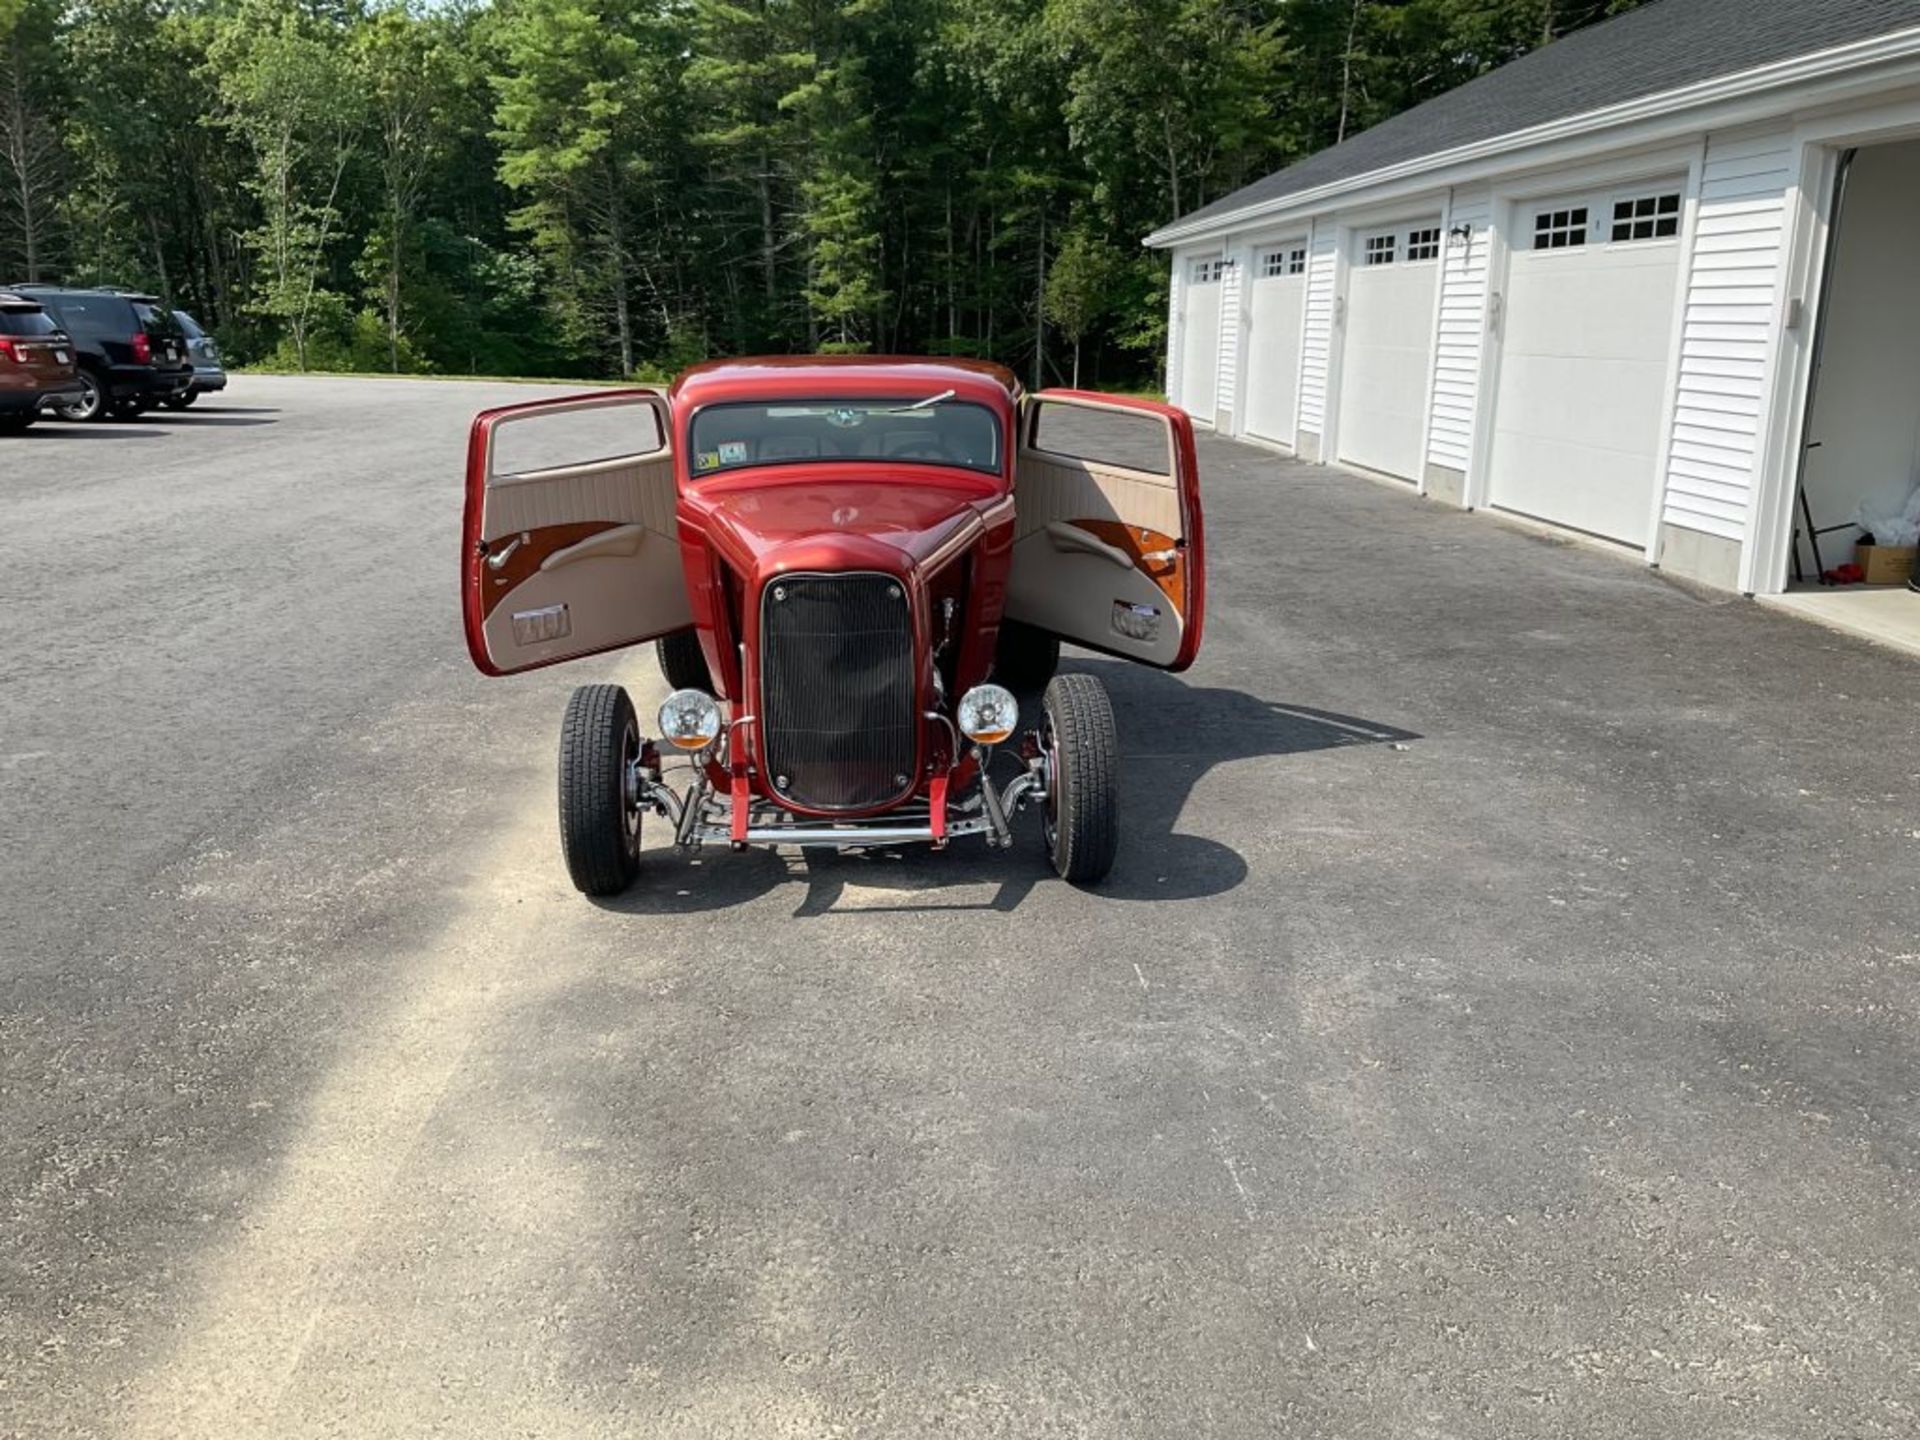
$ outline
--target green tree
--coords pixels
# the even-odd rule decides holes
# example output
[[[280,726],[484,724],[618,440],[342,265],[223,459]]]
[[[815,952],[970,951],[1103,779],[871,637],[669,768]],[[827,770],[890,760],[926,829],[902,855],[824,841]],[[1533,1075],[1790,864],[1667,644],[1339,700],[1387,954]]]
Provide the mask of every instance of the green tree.
[[[1076,389],[1080,383],[1081,346],[1086,336],[1107,315],[1114,300],[1114,286],[1123,269],[1122,257],[1110,243],[1086,230],[1077,229],[1070,233],[1054,261],[1046,283],[1045,310],[1047,319],[1058,328],[1073,348],[1071,383]]]
[[[237,256],[235,236],[249,221],[241,161],[220,129],[204,122],[221,107],[204,56],[209,19],[150,0],[88,0],[69,8],[62,54],[70,81],[65,133],[73,173],[64,204],[73,234],[71,279],[96,282],[139,283],[188,304],[210,323],[230,318]]]
[[[431,18],[416,18],[402,0],[372,12],[352,34],[353,73],[360,82],[368,103],[381,199],[380,212],[367,237],[362,266],[374,283],[385,331],[388,369],[397,373],[402,369],[405,282],[409,273],[420,208],[433,167],[441,154],[455,76],[441,24]]]
[[[808,72],[780,103],[808,139],[800,164],[798,224],[807,248],[803,289],[808,315],[810,347],[851,353],[872,348],[887,298],[883,276],[883,233],[872,107],[863,47],[881,10],[875,0],[854,0],[845,6],[815,5],[810,16]]]
[[[1140,172],[1157,172],[1163,193],[1156,208],[1159,221],[1173,220],[1251,178],[1251,165],[1270,159],[1274,96],[1286,55],[1278,19],[1258,20],[1228,0],[1051,0],[1048,23],[1071,65],[1064,116],[1074,144],[1088,159],[1110,204]]]
[[[58,75],[54,58],[55,8],[44,0],[14,0],[0,31],[0,256],[10,271],[38,281],[55,258],[67,166],[65,151],[55,123],[59,100]]]
[[[497,75],[496,135],[502,146],[500,175],[528,203],[512,218],[554,267],[563,293],[563,310],[576,336],[586,343],[610,321],[620,375],[632,374],[637,354],[634,297],[645,294],[661,337],[674,328],[674,296],[660,242],[671,234],[661,222],[642,235],[641,223],[670,219],[661,183],[681,142],[676,68],[685,56],[680,13],[623,6],[616,0],[530,0],[502,18],[500,41],[504,74]]]
[[[259,223],[244,237],[262,267],[255,281],[254,312],[284,324],[298,368],[307,369],[309,340],[317,311],[329,310],[320,282],[343,218],[337,206],[346,173],[361,141],[362,97],[337,36],[289,0],[244,0],[220,22],[209,48],[209,61],[218,71],[225,123],[250,151],[254,167],[249,186],[259,206]]]
[[[695,0],[692,11],[694,52],[685,77],[718,225],[712,239],[724,254],[749,257],[756,283],[739,293],[731,332],[744,347],[775,348],[795,338],[783,289],[784,258],[792,248],[793,166],[805,143],[800,122],[786,101],[806,80],[814,62],[799,28],[802,17],[790,0]]]

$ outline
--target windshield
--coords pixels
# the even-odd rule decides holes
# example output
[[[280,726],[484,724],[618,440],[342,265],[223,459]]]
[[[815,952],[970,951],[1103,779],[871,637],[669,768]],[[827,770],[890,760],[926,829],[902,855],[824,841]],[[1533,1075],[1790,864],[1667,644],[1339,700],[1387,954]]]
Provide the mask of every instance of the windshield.
[[[945,464],[997,475],[1002,465],[1002,429],[989,408],[937,394],[918,400],[911,397],[876,399],[803,399],[711,405],[695,413],[690,428],[691,472],[698,478],[745,467],[822,461]]]
[[[196,339],[203,338],[204,332],[197,322],[186,312],[178,310],[172,312],[174,318],[187,337]]]

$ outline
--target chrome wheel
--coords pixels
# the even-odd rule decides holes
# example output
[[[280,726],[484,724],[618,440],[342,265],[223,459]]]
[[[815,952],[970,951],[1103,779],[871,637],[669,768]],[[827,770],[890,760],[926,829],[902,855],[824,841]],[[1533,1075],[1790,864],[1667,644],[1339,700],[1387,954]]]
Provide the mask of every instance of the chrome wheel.
[[[73,421],[92,421],[100,418],[106,409],[104,392],[97,379],[88,371],[81,370],[78,377],[81,387],[81,394],[68,399],[55,402],[53,408],[61,418]]]
[[[1058,772],[1058,743],[1050,715],[1044,713],[1038,736],[1041,767],[1046,797],[1042,815],[1045,846],[1050,854],[1056,849],[1058,835],[1059,797]]]
[[[627,853],[637,858],[639,853],[643,813],[642,797],[645,792],[641,784],[642,742],[634,724],[629,723],[622,737],[620,773],[621,794],[620,801]]]

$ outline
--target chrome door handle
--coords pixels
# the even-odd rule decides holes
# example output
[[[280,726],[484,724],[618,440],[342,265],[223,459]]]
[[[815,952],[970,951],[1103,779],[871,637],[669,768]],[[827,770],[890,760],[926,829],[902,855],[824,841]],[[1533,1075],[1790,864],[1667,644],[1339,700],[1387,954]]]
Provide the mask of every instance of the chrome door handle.
[[[523,532],[502,549],[486,556],[486,562],[490,569],[497,571],[501,570],[514,552],[531,537]]]

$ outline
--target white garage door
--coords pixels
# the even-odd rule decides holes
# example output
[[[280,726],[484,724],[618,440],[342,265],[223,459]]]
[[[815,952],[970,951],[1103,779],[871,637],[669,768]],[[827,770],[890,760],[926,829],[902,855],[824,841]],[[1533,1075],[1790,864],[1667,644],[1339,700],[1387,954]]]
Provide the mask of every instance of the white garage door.
[[[1346,462],[1407,479],[1419,478],[1434,330],[1441,236],[1438,220],[1357,234],[1349,279],[1339,406],[1338,454]]]
[[[1521,213],[1520,244],[1511,257],[1501,326],[1503,335],[1490,458],[1489,493],[1493,505],[1633,545],[1646,544],[1659,468],[1657,449],[1666,405],[1678,261],[1681,193],[1678,181],[1615,195],[1565,199]]]
[[[1210,425],[1215,422],[1220,338],[1222,280],[1225,262],[1217,256],[1191,261],[1184,288],[1178,403],[1197,420]]]
[[[1292,446],[1295,442],[1296,416],[1307,255],[1305,239],[1257,249],[1252,272],[1245,399],[1246,408],[1245,429],[1251,435]]]

